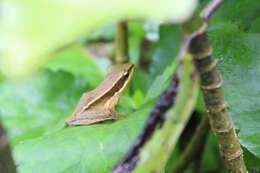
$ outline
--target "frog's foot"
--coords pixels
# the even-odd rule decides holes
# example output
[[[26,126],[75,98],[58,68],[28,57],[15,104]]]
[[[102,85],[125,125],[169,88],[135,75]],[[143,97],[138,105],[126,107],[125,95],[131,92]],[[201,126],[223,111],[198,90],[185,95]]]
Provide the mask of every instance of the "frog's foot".
[[[82,113],[81,114],[72,116],[66,119],[65,121],[67,125],[73,125],[71,126],[82,125],[89,125],[99,123],[106,121],[112,120],[113,121],[121,119],[125,117],[125,116],[120,115],[111,110],[107,109],[103,110],[99,110],[98,109],[94,110],[89,110]]]
[[[65,120],[66,124],[73,126],[84,125],[90,125],[105,122],[103,121],[107,121],[112,120],[112,121],[120,119],[120,117],[112,115],[108,115],[110,116],[98,117],[94,118],[90,117],[86,117],[78,118],[80,117],[74,118],[72,117],[71,119],[67,119]]]
[[[126,115],[119,114],[115,113],[114,113],[110,116],[112,120],[118,120],[126,118]]]
[[[113,112],[111,113],[112,117],[117,118],[117,120],[123,119],[127,117],[127,114],[125,113],[121,113]]]

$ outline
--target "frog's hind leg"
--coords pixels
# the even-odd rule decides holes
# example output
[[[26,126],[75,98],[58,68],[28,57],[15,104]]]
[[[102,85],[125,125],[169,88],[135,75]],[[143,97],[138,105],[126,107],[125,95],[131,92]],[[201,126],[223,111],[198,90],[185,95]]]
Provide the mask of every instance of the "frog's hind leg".
[[[120,113],[114,112],[116,111],[111,109],[109,110],[110,114],[110,118],[111,116],[114,120],[118,120],[126,118],[127,115],[124,113]]]

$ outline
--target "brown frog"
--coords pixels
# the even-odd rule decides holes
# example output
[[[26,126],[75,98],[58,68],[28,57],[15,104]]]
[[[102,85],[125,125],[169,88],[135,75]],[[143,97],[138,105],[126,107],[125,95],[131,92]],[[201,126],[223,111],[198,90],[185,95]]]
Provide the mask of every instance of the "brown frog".
[[[117,116],[115,112],[115,107],[117,104],[123,91],[127,85],[132,75],[134,67],[133,64],[128,63],[124,64],[116,65],[112,66],[102,82],[93,90],[83,94],[80,99],[77,105],[75,110],[70,117],[65,120],[66,124],[71,125],[88,125],[100,122],[107,120],[117,120],[121,116]]]

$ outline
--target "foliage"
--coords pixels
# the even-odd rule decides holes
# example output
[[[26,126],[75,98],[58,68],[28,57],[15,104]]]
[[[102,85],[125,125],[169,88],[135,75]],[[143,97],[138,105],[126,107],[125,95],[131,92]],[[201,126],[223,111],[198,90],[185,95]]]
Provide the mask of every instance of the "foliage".
[[[75,3],[74,1],[56,1],[48,0],[34,1],[4,0],[1,5],[3,13],[3,20],[0,28],[1,42],[0,51],[3,56],[1,60],[1,68],[6,75],[14,77],[24,77],[37,69],[40,65],[45,63],[49,59],[49,55],[58,49],[72,43],[78,38],[88,34],[104,23],[112,20],[116,20],[122,18],[142,18],[144,17],[152,19],[171,19],[171,21],[178,23],[188,18],[192,13],[197,3],[197,0],[187,0],[183,1],[171,0],[164,0],[159,3],[156,0],[128,1],[122,6],[120,0],[114,0],[109,2],[102,0],[80,0]],[[149,5],[144,5],[149,3]]]
[[[92,89],[101,81],[108,64],[101,62],[103,60],[93,58],[86,50],[85,39],[82,35],[88,34],[109,18],[118,19],[117,15],[140,16],[135,11],[142,11],[144,7],[136,1],[128,4],[128,8],[120,10],[122,5],[115,0],[108,9],[101,8],[96,19],[93,15],[98,13],[85,5],[87,2],[80,1],[75,7],[68,2],[61,5],[48,1],[43,1],[39,4],[33,1],[27,1],[23,4],[16,1],[9,1],[5,4],[13,3],[19,6],[11,6],[23,11],[24,6],[28,7],[26,13],[21,13],[23,18],[29,17],[29,26],[35,26],[28,31],[19,30],[15,23],[17,35],[11,37],[9,31],[3,38],[4,45],[1,40],[0,49],[7,47],[14,57],[20,57],[22,49],[15,50],[20,44],[25,43],[23,48],[29,49],[30,54],[26,54],[22,59],[1,59],[3,69],[11,76],[23,76],[42,65],[32,77],[22,81],[15,81],[7,79],[5,75],[1,74],[0,80],[0,101],[1,119],[8,131],[9,138],[14,150],[14,155],[20,173],[44,173],[97,172],[108,172],[128,149],[141,129],[156,99],[168,84],[175,67],[175,57],[178,50],[180,39],[180,27],[175,25],[160,25],[159,40],[153,43],[147,50],[149,68],[142,68],[141,60],[143,51],[141,45],[147,34],[142,22],[130,21],[129,26],[130,30],[129,39],[131,61],[137,65],[130,85],[120,101],[117,110],[128,114],[127,118],[113,123],[108,122],[91,126],[69,127],[64,127],[64,118],[69,116],[82,93]],[[260,172],[260,120],[259,116],[260,92],[259,84],[260,64],[260,31],[259,2],[255,0],[229,0],[223,5],[210,22],[209,37],[213,47],[214,56],[219,60],[219,66],[224,79],[224,89],[229,105],[229,110],[238,132],[239,139],[244,148],[246,162],[251,172]],[[214,136],[210,134],[203,157],[201,172],[226,172],[220,169],[222,163],[218,155],[217,145]],[[149,4],[153,4],[144,16],[157,17],[168,16],[167,6],[170,1],[165,0],[158,6],[158,2],[149,1]],[[101,28],[98,35],[89,35],[86,39],[102,37],[102,33],[110,38],[113,37],[113,29],[109,29],[109,33]],[[7,21],[0,30],[1,36],[10,27]],[[7,42],[7,38],[11,40],[15,37],[21,39],[19,43]],[[111,7],[116,9],[111,17],[107,11]],[[155,14],[151,14],[155,7],[162,10]],[[81,16],[91,16],[93,23],[87,23],[91,21]],[[51,4],[50,12],[46,14],[45,10]],[[21,36],[25,33],[29,35],[28,40]],[[82,40],[75,43],[70,43],[80,37]],[[58,53],[52,52],[60,48]],[[101,0],[96,5],[100,7]],[[60,17],[52,19],[52,16]],[[165,15],[161,11],[166,11]],[[38,9],[43,6],[42,10]]]
[[[198,94],[199,88],[199,83],[198,76],[192,76],[193,71],[194,73],[194,68],[192,64],[192,57],[187,54],[183,59],[183,63],[181,67],[181,80],[179,86],[178,92],[175,105],[166,113],[166,122],[160,130],[157,130],[151,140],[146,144],[144,149],[140,152],[140,161],[136,167],[133,172],[139,173],[146,172],[160,172],[163,168],[171,154],[171,152],[175,147],[186,123],[189,119],[196,103],[196,99]]]

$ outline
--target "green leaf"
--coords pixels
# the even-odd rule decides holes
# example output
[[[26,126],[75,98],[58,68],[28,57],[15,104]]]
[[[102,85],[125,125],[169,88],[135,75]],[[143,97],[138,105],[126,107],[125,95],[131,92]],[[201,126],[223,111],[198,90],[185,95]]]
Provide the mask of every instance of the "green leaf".
[[[109,23],[105,23],[105,25],[101,25],[103,26],[99,28],[99,29],[92,33],[88,36],[87,41],[93,42],[102,40],[107,41],[112,41],[114,39],[115,35],[115,24],[112,22],[107,22]]]
[[[142,90],[137,90],[134,92],[133,99],[135,102],[138,108],[140,105],[142,105],[143,102],[144,104],[145,99],[144,94],[140,91]]]
[[[154,99],[155,98],[159,96],[166,88],[170,81],[172,76],[174,73],[176,67],[176,63],[175,61],[165,69],[162,74],[157,76],[153,81],[146,95],[146,100]]]
[[[65,71],[70,73],[74,75],[75,76],[84,77],[89,80],[88,81],[90,85],[90,86],[95,87],[102,79],[103,75],[101,71],[94,60],[95,59],[91,59],[90,55],[80,47],[75,46],[73,47],[67,48],[64,50],[60,52],[51,59],[48,64],[45,65],[45,67],[52,70],[53,71]]]
[[[259,173],[260,167],[260,159],[258,158],[246,149],[244,147],[244,158],[246,162],[247,168],[248,166],[248,171],[251,173]]]
[[[246,34],[239,31],[233,27],[234,29],[227,32],[225,28],[220,28],[210,32],[210,34],[213,45],[214,55],[219,58],[221,72],[222,72],[224,80],[224,89],[229,105],[229,111],[240,133],[238,133],[241,144],[260,159],[260,133],[258,129],[260,128],[260,120],[259,116],[260,112],[259,108],[260,102],[260,83],[258,79],[260,76],[260,48],[259,44],[260,40],[260,34]]]
[[[105,22],[113,20],[118,20],[124,18],[149,18],[161,20],[167,18],[174,22],[181,22],[187,19],[195,8],[197,0],[182,0],[184,1],[170,0],[154,1],[146,0],[126,1],[123,6],[121,0],[113,0],[108,2],[103,0],[89,0],[67,1],[62,1],[42,0],[34,1],[28,0],[24,1],[16,0],[6,0],[1,3],[2,18],[0,30],[1,46],[0,45],[1,60],[0,64],[3,71],[7,76],[18,77],[25,76],[36,70],[49,59],[49,54],[66,45],[88,34],[99,27]]]
[[[219,59],[220,64],[219,66],[224,79],[224,90],[229,106],[229,111],[235,123],[237,129],[240,142],[247,149],[245,152],[250,152],[259,159],[260,157],[260,134],[258,129],[260,128],[259,109],[260,102],[259,98],[260,88],[259,89],[260,83],[258,82],[260,67],[260,46],[259,48],[260,34],[256,32],[258,31],[259,11],[260,5],[258,1],[252,1],[242,0],[240,1],[232,0],[224,3],[223,5],[212,20],[209,34],[211,42],[213,43],[213,52],[215,57]],[[254,170],[259,172],[259,168],[255,169],[252,165],[252,159],[246,156],[245,160],[249,168],[250,172]],[[245,32],[250,32],[256,34],[249,34]]]
[[[220,22],[232,22],[236,24],[243,31],[248,31],[250,28],[253,20],[254,21],[259,15],[260,5],[259,1],[255,0],[238,0],[240,1],[234,0],[228,0],[230,1],[225,1],[221,7],[215,12],[217,13],[213,15],[213,19],[211,20],[212,24],[216,22],[216,21]]]
[[[255,19],[252,23],[250,28],[250,32],[255,33],[260,33],[260,17],[259,17]]]
[[[129,21],[127,26],[128,28],[128,37],[129,51],[129,55],[130,61],[134,64],[138,64],[138,63],[140,60],[140,54],[141,44],[144,38],[145,33],[143,23],[142,21]]]
[[[0,84],[1,93],[0,98],[1,115],[8,130],[10,139],[15,149],[14,154],[20,172],[24,172],[28,173],[33,172],[76,172],[108,172],[127,150],[132,143],[141,128],[153,102],[143,105],[144,97],[142,91],[136,92],[134,101],[129,95],[124,94],[121,98],[116,112],[127,114],[127,118],[113,123],[109,122],[91,126],[71,127],[64,128],[64,119],[71,114],[79,98],[83,92],[93,88],[93,85],[97,82],[96,78],[100,78],[100,74],[97,65],[87,56],[82,51],[81,47],[72,47],[65,50],[59,54],[42,69],[31,79],[18,84],[4,79]],[[136,87],[134,91],[139,91]],[[65,162],[63,158],[67,158]]]
[[[152,80],[149,76],[145,71],[138,67],[137,66],[134,70],[133,76],[131,81],[129,85],[131,86],[131,89],[134,93],[137,90],[141,90],[144,94],[145,96],[147,92],[147,91],[150,87]]]
[[[150,72],[152,77],[154,77],[163,72],[168,65],[172,63],[175,59],[177,55],[179,49],[180,39],[180,29],[178,26],[174,25],[167,25],[165,24],[160,26],[160,31],[159,35],[160,39],[159,40],[154,46],[155,47],[152,51],[152,60],[149,71]]]
[[[20,173],[53,173],[51,172],[60,173],[69,173],[73,172],[76,173],[87,172],[92,173],[101,172],[109,172],[117,161],[122,157],[130,146],[140,130],[147,115],[151,107],[151,103],[132,113],[124,119],[116,122],[110,123],[109,122],[105,123],[88,126],[68,127],[54,133],[29,141],[23,143],[16,146],[14,152]]]
[[[219,153],[219,147],[218,142],[215,136],[212,131],[209,131],[209,132],[206,143],[203,153],[201,167],[201,172],[209,172],[224,173],[228,173],[226,169],[225,165],[221,156]],[[191,168],[193,168],[193,165],[191,165]]]
[[[42,136],[42,135],[55,129],[58,122],[70,114],[76,102],[84,91],[89,89],[86,79],[72,76],[72,75],[66,72],[53,72],[49,70],[41,70],[31,79],[18,84],[11,81],[2,81],[0,84],[0,88],[1,92],[0,99],[1,117],[8,130],[9,138],[13,144],[37,137]]]
[[[61,172],[108,172],[127,150],[139,132],[152,106],[152,102],[143,105],[144,97],[141,91],[135,93],[135,101],[125,93],[121,98],[116,112],[127,114],[127,118],[116,122],[108,122],[96,125],[76,127],[64,127],[64,119],[71,114],[78,100],[82,93],[92,88],[95,83],[97,83],[96,79],[101,76],[95,63],[87,56],[83,53],[81,48],[77,47],[72,47],[59,54],[42,69],[31,79],[18,84],[4,79],[0,84],[0,88],[2,92],[0,96],[0,104],[3,121],[7,127],[10,139],[14,147],[14,154],[16,162],[19,166],[18,168],[21,173],[40,172],[44,173]],[[67,158],[65,162],[63,158]]]

